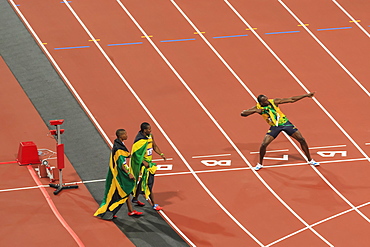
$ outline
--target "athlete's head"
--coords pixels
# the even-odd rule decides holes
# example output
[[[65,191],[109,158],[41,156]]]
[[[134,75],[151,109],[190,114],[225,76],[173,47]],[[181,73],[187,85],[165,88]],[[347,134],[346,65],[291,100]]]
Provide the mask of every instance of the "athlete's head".
[[[140,126],[140,131],[147,136],[151,134],[151,127],[149,123],[145,122],[143,122]]]
[[[127,140],[128,134],[127,136],[127,132],[123,129],[119,129],[116,131],[116,135],[117,139],[118,139],[122,140],[120,141]]]
[[[265,107],[263,106],[268,106],[269,104],[268,97],[264,95],[259,95],[257,98],[258,103],[262,106]]]

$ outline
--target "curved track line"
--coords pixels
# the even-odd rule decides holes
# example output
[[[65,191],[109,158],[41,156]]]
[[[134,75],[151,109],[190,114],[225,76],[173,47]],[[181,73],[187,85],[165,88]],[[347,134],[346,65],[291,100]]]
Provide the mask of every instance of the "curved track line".
[[[370,93],[361,83],[349,70],[345,67],[333,53],[319,40],[309,29],[293,12],[282,0],[278,0],[279,3],[288,11],[290,15],[294,17],[296,20],[307,32],[330,56],[352,79],[367,95],[368,96],[370,97]]]
[[[82,21],[74,10],[66,0],[63,0],[66,5],[71,12],[86,32],[97,47],[111,66],[127,87],[152,120],[169,143],[177,154],[178,154],[180,158],[191,172],[194,177],[203,188],[208,194],[215,202],[233,221],[257,243],[261,246],[264,245],[246,229],[220,202],[211,192],[202,181],[196,174],[190,165],[179,150],[175,145],[167,134],[156,119],[149,110],[144,103],[121,73],[108,56],[104,50],[96,40],[95,38]],[[190,239],[185,236],[176,226],[174,226],[184,238],[189,243],[193,246],[195,246]],[[163,215],[166,214],[162,211],[159,212]],[[149,36],[146,33],[145,36]],[[164,217],[168,218],[167,216]]]
[[[78,246],[83,247],[85,246],[78,236],[77,235],[64,219],[61,215],[44,187],[41,183],[31,165],[28,165],[27,167],[30,174],[37,185],[40,189],[50,208],[56,217],[63,226],[73,238],[78,245]]]
[[[227,0],[223,0],[230,8],[239,18],[253,33],[260,41],[265,47],[275,58],[285,69],[294,79],[303,89],[306,93],[310,92],[307,88],[298,78],[289,68],[277,55],[269,46],[258,34],[252,27],[240,14]],[[357,149],[370,163],[370,159],[369,157],[359,146],[353,139],[336,120],[326,109],[314,96],[313,98],[312,98],[315,102],[321,109],[332,121],[340,130],[347,138]]]
[[[13,6],[17,13],[33,36],[36,40],[51,62],[69,88],[73,95],[77,100],[91,120],[98,129],[100,133],[103,137],[108,145],[113,146],[113,144],[87,106],[79,95],[70,82],[59,66],[44,45],[25,17],[18,8],[18,7],[13,0],[9,0]],[[170,220],[169,223],[191,246],[195,246],[189,238]],[[168,217],[163,211],[159,211],[160,214],[167,219],[169,219]],[[98,42],[94,39],[94,44]]]
[[[189,18],[175,2],[174,0],[170,0],[177,9],[189,23],[198,33],[206,43],[222,62],[242,85],[247,90],[251,97],[255,99],[255,95],[251,91],[245,84],[237,75],[233,69],[229,65],[225,60],[210,43],[194,24]],[[323,176],[316,167],[310,166],[328,186],[345,202],[352,208],[362,217],[370,224],[370,219],[353,205],[347,198],[343,195],[326,179],[324,175]],[[247,22],[237,11],[227,0],[224,0],[234,12],[248,27],[257,37],[269,50],[274,56],[288,71],[293,76],[299,80],[272,50],[253,29]],[[306,161],[307,159],[302,151],[292,139],[284,132],[285,136],[289,141],[301,155]],[[303,88],[308,94],[309,92],[306,87],[299,81],[298,81]],[[363,152],[364,156],[369,160],[369,157]],[[314,98],[313,98],[317,104],[322,105]],[[357,143],[353,143],[358,147]],[[217,121],[215,124],[218,125]]]
[[[314,227],[320,224],[335,218],[345,214],[354,210],[353,208],[351,209],[349,209],[342,212],[334,215],[322,220],[317,222],[310,225],[312,227]],[[306,230],[308,229],[306,227],[292,233],[277,240],[265,246],[267,247],[271,246],[288,238]],[[355,207],[356,208],[358,209],[365,206],[370,205],[370,202],[366,202],[368,203],[365,203]]]
[[[354,24],[356,24],[360,29],[361,30],[365,33],[366,36],[370,38],[370,34],[355,20],[357,19],[355,19],[340,5],[336,0],[332,0],[333,3],[338,6],[338,8],[348,16]]]
[[[183,85],[188,91],[216,126],[243,160],[250,168],[252,168],[252,166],[235,144],[223,129],[213,116],[204,105],[179,74],[172,65],[158,48],[139,24],[122,3],[118,0],[117,1],[126,13],[131,19],[157,52],[173,72],[178,78]],[[257,172],[253,169],[251,169],[253,172],[256,176],[264,185],[275,197],[281,203],[302,223],[308,227],[309,227],[308,223],[303,220],[287,203],[280,198],[277,194]],[[313,229],[311,227],[310,230],[326,243],[330,246],[334,246]],[[202,35],[198,29],[195,29],[198,33]],[[178,7],[172,0],[171,1],[174,5]]]

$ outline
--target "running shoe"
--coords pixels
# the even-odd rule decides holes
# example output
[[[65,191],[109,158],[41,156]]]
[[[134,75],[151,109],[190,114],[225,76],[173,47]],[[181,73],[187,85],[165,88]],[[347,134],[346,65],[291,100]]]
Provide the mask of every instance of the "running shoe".
[[[157,211],[158,211],[163,209],[164,208],[158,205],[159,204],[154,204],[153,209]]]
[[[317,166],[321,165],[320,164],[320,163],[313,160],[313,159],[307,163],[310,165]]]
[[[138,200],[134,200],[133,198],[132,203],[136,203],[137,206],[145,206],[145,203],[142,202]]]
[[[256,167],[254,169],[257,171],[261,169],[262,167],[263,169],[263,165],[259,163],[257,163]]]
[[[139,216],[143,214],[143,212],[139,212],[135,210],[131,212],[128,212],[128,216]]]

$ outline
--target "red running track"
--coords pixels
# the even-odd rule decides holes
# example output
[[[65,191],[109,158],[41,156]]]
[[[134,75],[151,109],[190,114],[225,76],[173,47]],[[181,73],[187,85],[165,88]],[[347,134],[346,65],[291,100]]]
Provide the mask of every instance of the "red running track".
[[[369,120],[368,114],[363,114],[358,102],[365,108],[370,105],[366,91],[369,87],[366,59],[369,52],[366,35],[333,3],[320,1],[287,2],[275,1],[204,1],[200,2],[176,1],[149,1],[95,2],[83,1],[45,3],[39,0],[35,2],[17,1],[19,11],[23,14],[45,47],[84,102],[105,133],[111,137],[116,128],[125,126],[132,138],[143,120],[156,124],[155,136],[161,147],[172,160],[173,172],[160,171],[156,185],[157,198],[165,207],[165,213],[196,246],[222,246],[226,244],[301,246],[350,245],[365,246],[369,241],[369,183],[366,177],[369,166],[369,132],[366,125]],[[281,135],[271,146],[269,150],[286,150],[268,154],[271,160],[266,160],[267,167],[256,174],[248,168],[255,165],[259,144],[267,128],[259,117],[239,118],[240,111],[253,105],[255,95],[263,93],[273,97],[285,97],[304,93],[306,89],[318,92],[315,100],[306,100],[282,108],[297,126],[311,145],[313,158],[323,163],[318,169],[304,165],[304,159],[289,139]],[[231,167],[205,166],[205,160],[227,160]],[[117,101],[122,102],[123,116],[116,116],[116,110],[109,106]],[[316,31],[321,28],[350,26],[347,30]],[[310,26],[301,28],[288,9]],[[90,46],[86,48],[56,49],[54,48]],[[196,156],[222,155],[228,156],[192,158]]]
[[[37,187],[38,183],[49,184],[49,179],[43,178],[34,180],[26,167],[14,163],[20,140],[25,141],[33,140],[39,149],[55,150],[55,139],[46,136],[49,130],[1,57],[0,58],[0,81],[5,82],[0,93],[0,104],[2,108],[0,115],[2,122],[2,136],[0,160],[0,202],[2,206],[0,212],[2,226],[0,230],[0,246],[87,246],[102,245],[106,242],[105,237],[112,236],[111,245],[119,245],[132,246],[131,242],[115,225],[91,217],[92,211],[96,210],[96,202],[84,184],[80,184],[78,189],[66,193],[62,193],[57,196],[53,195],[53,189],[49,188]],[[66,163],[63,172],[65,182],[73,182],[81,180],[70,163],[65,156]],[[55,167],[57,162],[51,158],[50,165]],[[40,190],[45,190],[48,192],[43,194]],[[46,200],[51,201],[49,205]]]

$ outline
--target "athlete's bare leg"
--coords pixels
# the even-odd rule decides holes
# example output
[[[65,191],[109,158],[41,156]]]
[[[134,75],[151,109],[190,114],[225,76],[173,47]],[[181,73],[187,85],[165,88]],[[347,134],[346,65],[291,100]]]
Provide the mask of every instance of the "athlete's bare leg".
[[[262,166],[263,159],[265,155],[267,146],[275,139],[273,136],[269,135],[265,135],[264,139],[260,147],[260,162],[259,162]]]
[[[301,131],[296,131],[296,132],[291,135],[291,136],[299,142],[303,151],[305,154],[309,162],[312,159],[310,155],[310,154],[307,142],[306,141],[303,137],[301,133],[299,132]]]
[[[132,213],[131,212],[133,211],[132,204],[130,200],[130,195],[126,201],[127,206],[128,210],[128,212]]]

